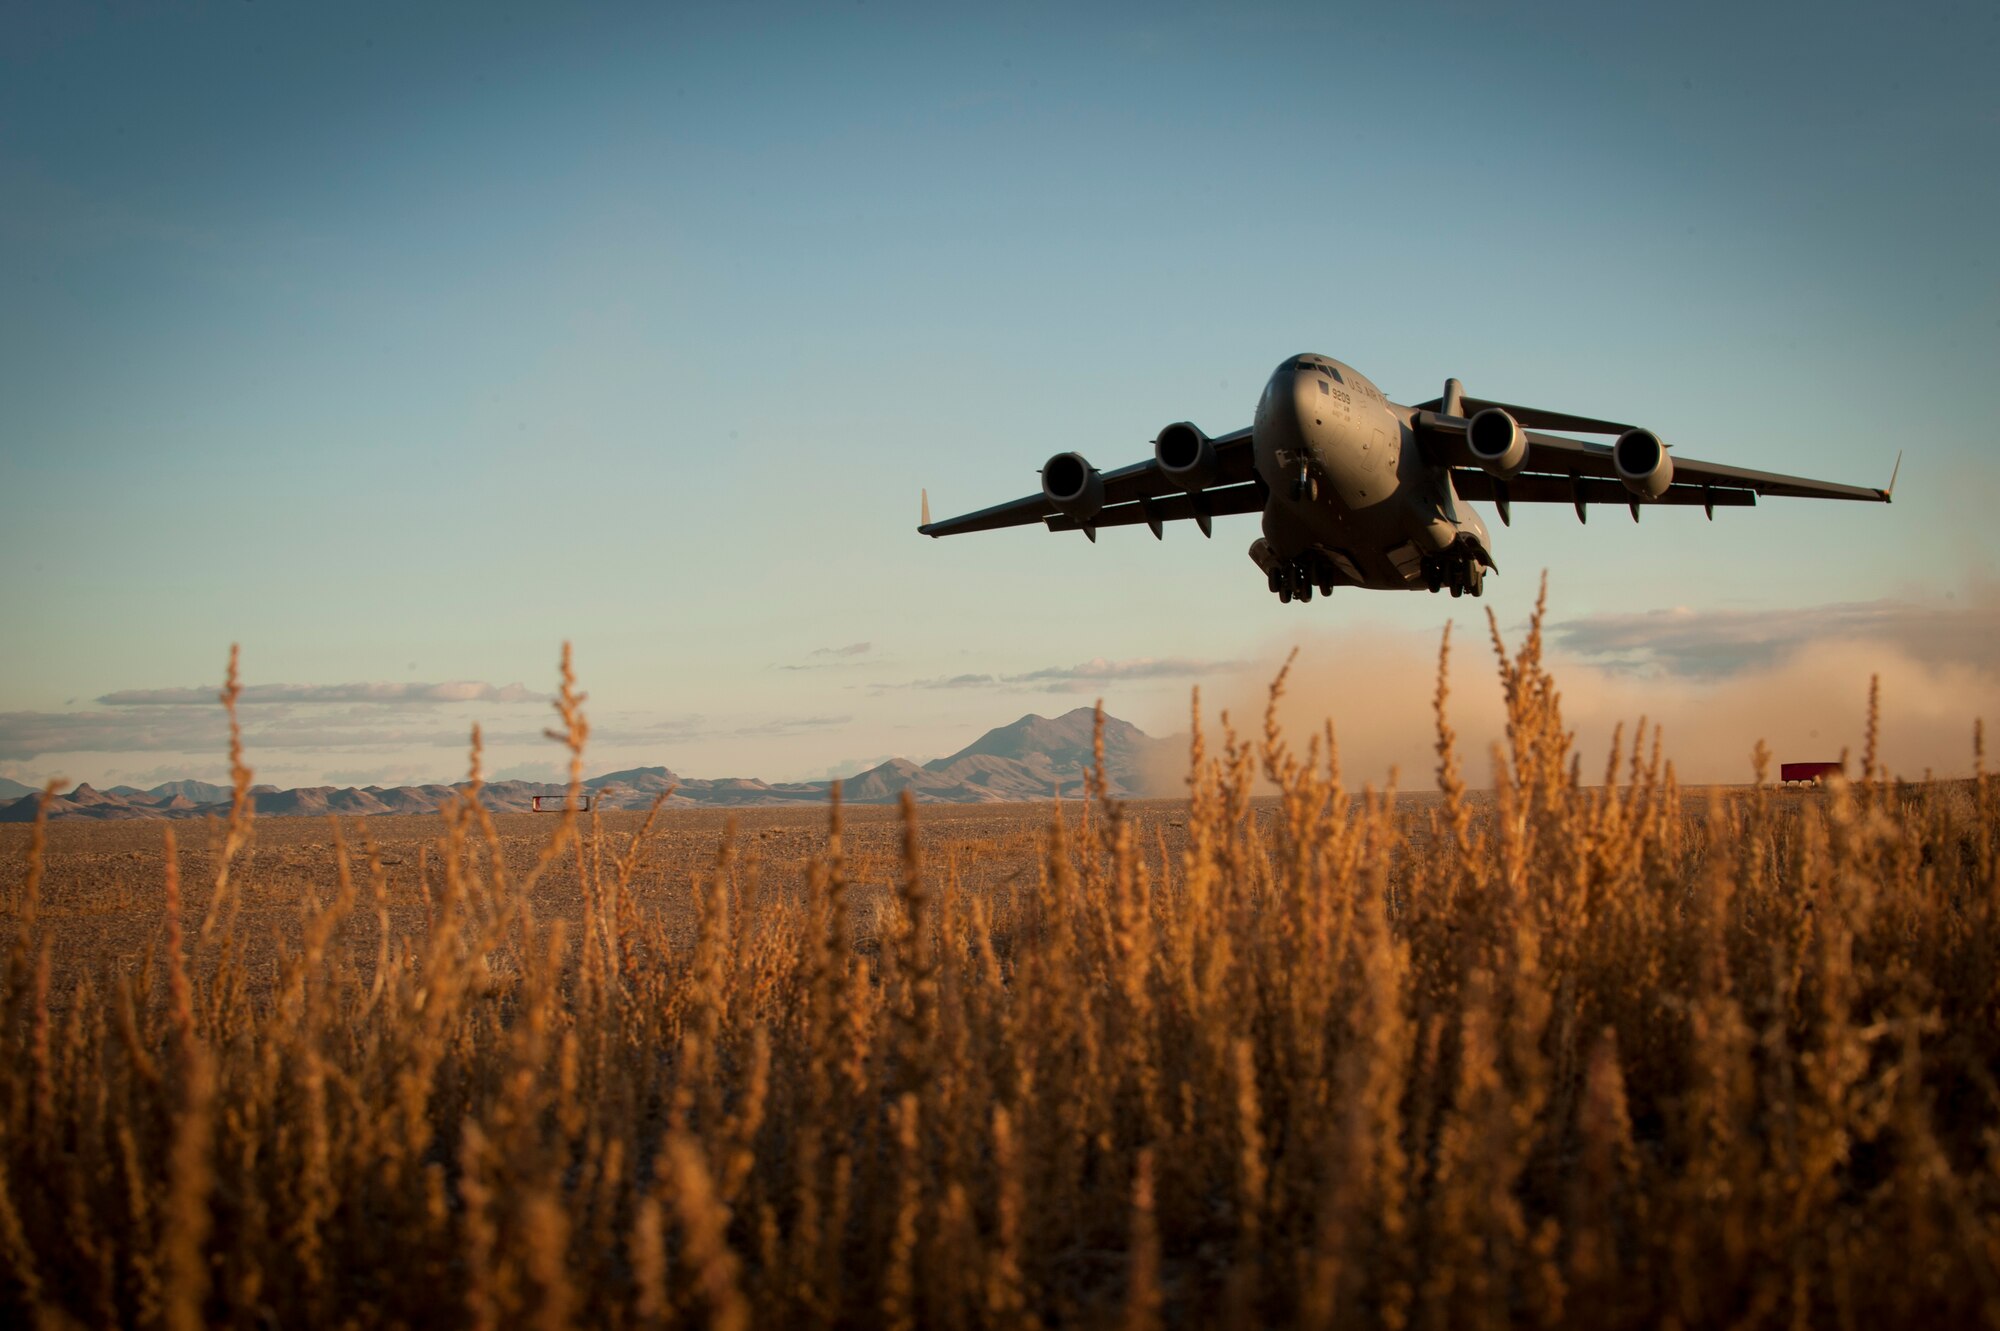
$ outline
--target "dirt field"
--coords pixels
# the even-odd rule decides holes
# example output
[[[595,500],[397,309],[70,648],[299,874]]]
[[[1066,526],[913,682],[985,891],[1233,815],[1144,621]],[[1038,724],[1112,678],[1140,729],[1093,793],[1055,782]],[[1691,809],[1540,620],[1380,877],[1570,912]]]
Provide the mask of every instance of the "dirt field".
[[[1953,786],[1682,792],[1644,740],[1610,786],[1584,787],[1533,637],[1502,669],[1513,746],[1494,792],[1469,795],[1441,722],[1437,794],[1389,806],[1342,791],[1318,748],[1265,734],[1195,755],[1187,801],[1108,805],[848,809],[841,830],[800,811],[692,812],[586,821],[451,812],[344,824],[346,875],[328,823],[277,819],[189,828],[171,860],[156,822],[0,829],[7,962],[0,1058],[0,1317],[18,1325],[530,1327],[978,1326],[1602,1327],[2000,1325],[2000,794],[1986,778]]]
[[[54,823],[47,828],[40,914],[56,957],[55,993],[134,964],[161,938],[165,821],[122,820]],[[732,810],[661,810],[645,840],[629,887],[680,938],[689,938],[696,915],[695,879],[714,873],[727,847],[738,879],[774,899],[802,902],[809,868],[826,851],[829,811],[823,807]],[[334,896],[339,877],[334,824],[325,818],[261,817],[233,875],[242,885],[239,931],[247,958],[266,981],[313,911]],[[954,868],[968,891],[1006,891],[1037,877],[1041,846],[1060,813],[1055,803],[924,806],[919,819],[922,853],[935,869]],[[393,932],[418,936],[426,930],[426,881],[433,897],[441,888],[438,854],[443,823],[437,815],[343,818],[338,823],[355,875],[366,878],[369,841],[379,852]],[[856,938],[866,944],[879,934],[878,916],[902,869],[902,824],[897,806],[847,806],[842,813]],[[516,875],[527,874],[561,820],[554,814],[500,814],[493,817],[505,866]],[[585,905],[573,857],[566,857],[543,876],[527,900],[536,917],[580,926]],[[182,878],[193,885],[211,883],[225,826],[216,823],[174,823]],[[1184,848],[1185,801],[1143,801],[1127,806],[1143,841],[1177,854]],[[647,819],[642,812],[608,812],[584,824],[586,855],[621,853]],[[19,894],[32,827],[0,825],[0,881],[11,901]],[[340,931],[356,965],[372,962],[373,922],[359,919]],[[1060,814],[1072,829],[1082,825],[1082,806],[1071,802]]]
[[[150,820],[54,823],[46,828],[40,914],[54,949],[56,1002],[82,977],[97,978],[138,963],[161,936],[166,822]],[[631,892],[685,938],[696,917],[696,879],[714,872],[727,849],[738,876],[774,898],[802,902],[810,867],[826,852],[829,828],[828,808],[660,811],[637,859]],[[254,839],[238,856],[235,878],[241,883],[240,934],[245,957],[267,978],[313,912],[336,892],[339,876],[334,822],[326,818],[265,816],[256,819]],[[1060,817],[1073,836],[1085,824],[1082,804],[927,805],[918,815],[922,854],[933,868],[953,870],[968,891],[1006,893],[1036,879],[1050,832]],[[420,935],[427,925],[425,883],[436,893],[441,820],[436,814],[339,819],[353,874],[366,877],[370,841],[378,852],[393,932]],[[902,870],[902,821],[897,806],[847,806],[841,811],[856,936],[865,946],[880,933],[879,916]],[[1175,864],[1186,851],[1186,800],[1131,800],[1124,807],[1138,844],[1163,865]],[[517,875],[528,872],[560,821],[554,814],[497,814],[492,819],[507,867]],[[573,860],[567,858],[544,876],[528,901],[537,918],[580,924],[585,904]],[[175,822],[181,876],[193,885],[212,882],[225,824]],[[644,813],[617,811],[584,822],[587,853],[620,854],[647,819]],[[32,827],[0,824],[0,888],[11,902],[19,893]],[[1423,846],[1439,796],[1428,791],[1397,795],[1398,826],[1410,845]],[[374,934],[357,923],[337,936],[359,966],[369,964]],[[1714,793],[1739,794],[1738,788],[1681,791],[1684,816],[1698,825]],[[1789,814],[1827,798],[1822,791],[1773,791],[1773,809]],[[1254,816],[1267,824],[1278,812],[1275,798],[1260,795],[1249,802]],[[1488,792],[1465,796],[1475,811],[1491,804]]]

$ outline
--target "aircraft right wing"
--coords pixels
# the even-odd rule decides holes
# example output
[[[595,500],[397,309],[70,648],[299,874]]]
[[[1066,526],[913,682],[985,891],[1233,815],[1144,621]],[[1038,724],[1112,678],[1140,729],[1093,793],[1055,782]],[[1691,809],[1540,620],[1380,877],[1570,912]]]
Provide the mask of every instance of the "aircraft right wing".
[[[1427,406],[1418,408],[1412,425],[1429,461],[1450,468],[1456,493],[1467,499],[1488,500],[1504,506],[1512,502],[1570,502],[1582,513],[1587,505],[1616,503],[1636,506],[1651,503],[1713,507],[1754,505],[1759,497],[1789,497],[1889,502],[1893,497],[1894,475],[1888,488],[1855,486],[1707,462],[1670,453],[1670,484],[1654,498],[1646,501],[1626,489],[1618,474],[1613,446],[1523,429],[1528,452],[1517,474],[1503,481],[1483,470],[1467,442],[1468,418],[1442,415]],[[1606,432],[1632,428],[1571,417],[1569,428]],[[1479,402],[1478,406],[1497,406],[1545,421],[1554,414]]]
[[[1051,531],[1082,530],[1094,540],[1096,527],[1145,524],[1161,537],[1163,522],[1192,519],[1208,534],[1213,516],[1261,511],[1268,499],[1268,491],[1255,470],[1249,427],[1209,439],[1215,455],[1215,473],[1200,488],[1191,490],[1164,470],[1156,457],[1099,474],[1104,494],[1102,507],[1085,521],[1066,513],[1042,492],[942,521],[922,523],[919,533],[939,537],[1042,522]]]

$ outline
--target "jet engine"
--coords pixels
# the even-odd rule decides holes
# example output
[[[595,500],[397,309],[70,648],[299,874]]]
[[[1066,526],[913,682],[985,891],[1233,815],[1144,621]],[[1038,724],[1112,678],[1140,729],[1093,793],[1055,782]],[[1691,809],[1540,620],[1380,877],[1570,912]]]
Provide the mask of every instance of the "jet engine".
[[[1644,429],[1633,429],[1619,436],[1613,447],[1614,466],[1620,479],[1630,492],[1642,499],[1651,500],[1660,498],[1672,484],[1673,466],[1665,445],[1658,436]]]
[[[1042,470],[1042,487],[1045,497],[1059,512],[1080,523],[1086,523],[1097,516],[1104,506],[1105,490],[1101,474],[1076,452],[1063,452],[1051,457]]]
[[[1162,473],[1189,493],[1198,492],[1215,480],[1220,465],[1211,440],[1197,426],[1185,421],[1169,425],[1160,431],[1155,442],[1155,457]]]
[[[1466,433],[1467,446],[1479,466],[1494,477],[1505,480],[1514,476],[1526,462],[1529,442],[1517,421],[1506,411],[1497,407],[1488,407],[1477,412],[1468,423]]]

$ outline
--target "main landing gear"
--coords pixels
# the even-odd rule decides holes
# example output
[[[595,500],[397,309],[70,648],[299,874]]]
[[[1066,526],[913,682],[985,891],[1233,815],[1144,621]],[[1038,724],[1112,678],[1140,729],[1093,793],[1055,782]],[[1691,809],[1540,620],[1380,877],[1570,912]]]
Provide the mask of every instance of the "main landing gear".
[[[1422,566],[1422,577],[1427,588],[1434,594],[1448,587],[1454,599],[1469,593],[1476,598],[1482,594],[1484,569],[1477,555],[1468,548],[1460,546],[1437,555],[1425,556]]]
[[[1267,571],[1267,583],[1270,590],[1285,604],[1293,601],[1308,602],[1312,600],[1315,588],[1323,595],[1330,595],[1335,584],[1331,573],[1322,568],[1311,567],[1303,560],[1295,560],[1275,565]]]

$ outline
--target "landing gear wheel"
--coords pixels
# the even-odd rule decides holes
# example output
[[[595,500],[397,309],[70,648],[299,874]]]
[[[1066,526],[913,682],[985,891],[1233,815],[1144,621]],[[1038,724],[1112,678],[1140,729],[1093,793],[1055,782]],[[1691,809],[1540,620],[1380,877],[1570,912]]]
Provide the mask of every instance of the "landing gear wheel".
[[[1297,597],[1303,603],[1309,603],[1313,597],[1313,585],[1309,580],[1301,578],[1298,584]]]
[[[1465,589],[1462,583],[1454,581],[1451,587],[1451,596],[1455,599],[1462,597]]]
[[[1280,572],[1276,567],[1267,571],[1267,579],[1268,589],[1274,594],[1280,593],[1282,586]]]

